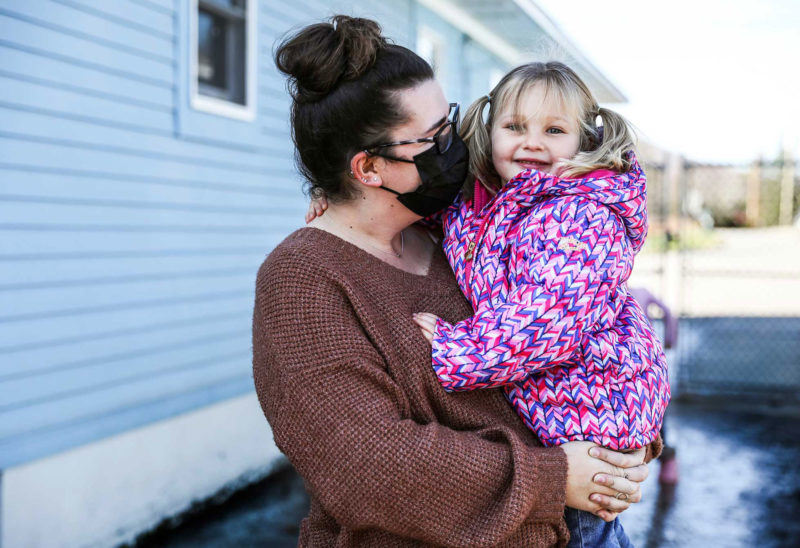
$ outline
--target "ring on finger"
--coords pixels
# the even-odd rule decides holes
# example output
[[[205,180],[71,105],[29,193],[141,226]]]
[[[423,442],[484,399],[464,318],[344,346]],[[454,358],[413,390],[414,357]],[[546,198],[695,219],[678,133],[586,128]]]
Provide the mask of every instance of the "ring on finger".
[[[621,493],[616,493],[618,494],[614,497],[618,500],[625,501],[629,500],[628,499],[628,495],[625,493],[619,492]]]

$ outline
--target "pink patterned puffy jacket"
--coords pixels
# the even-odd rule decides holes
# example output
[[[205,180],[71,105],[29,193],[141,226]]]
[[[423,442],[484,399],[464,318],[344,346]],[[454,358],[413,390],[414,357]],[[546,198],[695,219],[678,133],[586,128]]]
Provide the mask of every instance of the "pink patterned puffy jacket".
[[[579,179],[563,179],[533,170],[523,171],[483,206],[478,184],[474,201],[459,200],[444,213],[445,251],[458,282],[476,312],[473,316],[454,325],[438,320],[433,339],[433,366],[442,386],[449,391],[502,387],[517,413],[547,446],[586,439],[615,450],[644,447],[657,437],[670,395],[663,349],[640,305],[631,297],[627,285],[636,253],[641,249],[647,232],[646,178],[634,156],[629,173],[595,172]]]

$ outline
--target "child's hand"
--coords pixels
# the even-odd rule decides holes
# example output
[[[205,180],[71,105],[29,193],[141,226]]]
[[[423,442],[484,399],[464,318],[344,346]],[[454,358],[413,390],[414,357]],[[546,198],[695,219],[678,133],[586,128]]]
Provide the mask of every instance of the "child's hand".
[[[307,224],[317,217],[321,217],[328,206],[327,198],[323,195],[316,198],[312,198],[305,216],[305,220],[306,224]]]
[[[435,327],[438,317],[430,313],[416,313],[412,315],[413,319],[421,329],[423,335],[430,344],[432,344]]]

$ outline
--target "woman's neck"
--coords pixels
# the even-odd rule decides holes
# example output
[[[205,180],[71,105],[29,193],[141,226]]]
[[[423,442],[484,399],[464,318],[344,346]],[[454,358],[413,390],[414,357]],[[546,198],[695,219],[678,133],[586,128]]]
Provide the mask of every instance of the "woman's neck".
[[[422,275],[427,273],[432,255],[432,249],[435,245],[430,237],[416,229],[410,227],[418,218],[410,214],[394,212],[371,215],[365,213],[364,208],[348,207],[348,204],[330,204],[323,215],[312,220],[308,226],[329,232],[389,264],[410,273]]]
[[[371,215],[361,207],[354,206],[350,202],[343,204],[329,204],[327,209],[323,215],[314,219],[309,225],[332,233],[360,247],[366,246],[375,251],[402,257],[404,244],[403,230],[413,223],[413,219],[404,225],[399,219],[390,219],[385,216]]]

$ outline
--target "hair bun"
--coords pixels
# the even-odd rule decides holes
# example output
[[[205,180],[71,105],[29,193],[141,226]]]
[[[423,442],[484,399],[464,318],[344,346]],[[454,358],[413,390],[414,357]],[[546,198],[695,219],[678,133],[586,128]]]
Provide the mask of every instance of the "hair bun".
[[[380,49],[386,45],[386,40],[381,34],[381,27],[372,20],[341,15],[336,15],[327,22],[309,26],[282,42],[276,51],[275,60],[278,69],[289,76],[289,87],[294,100],[301,103],[318,101],[336,88],[341,82],[357,79],[373,65]]]

